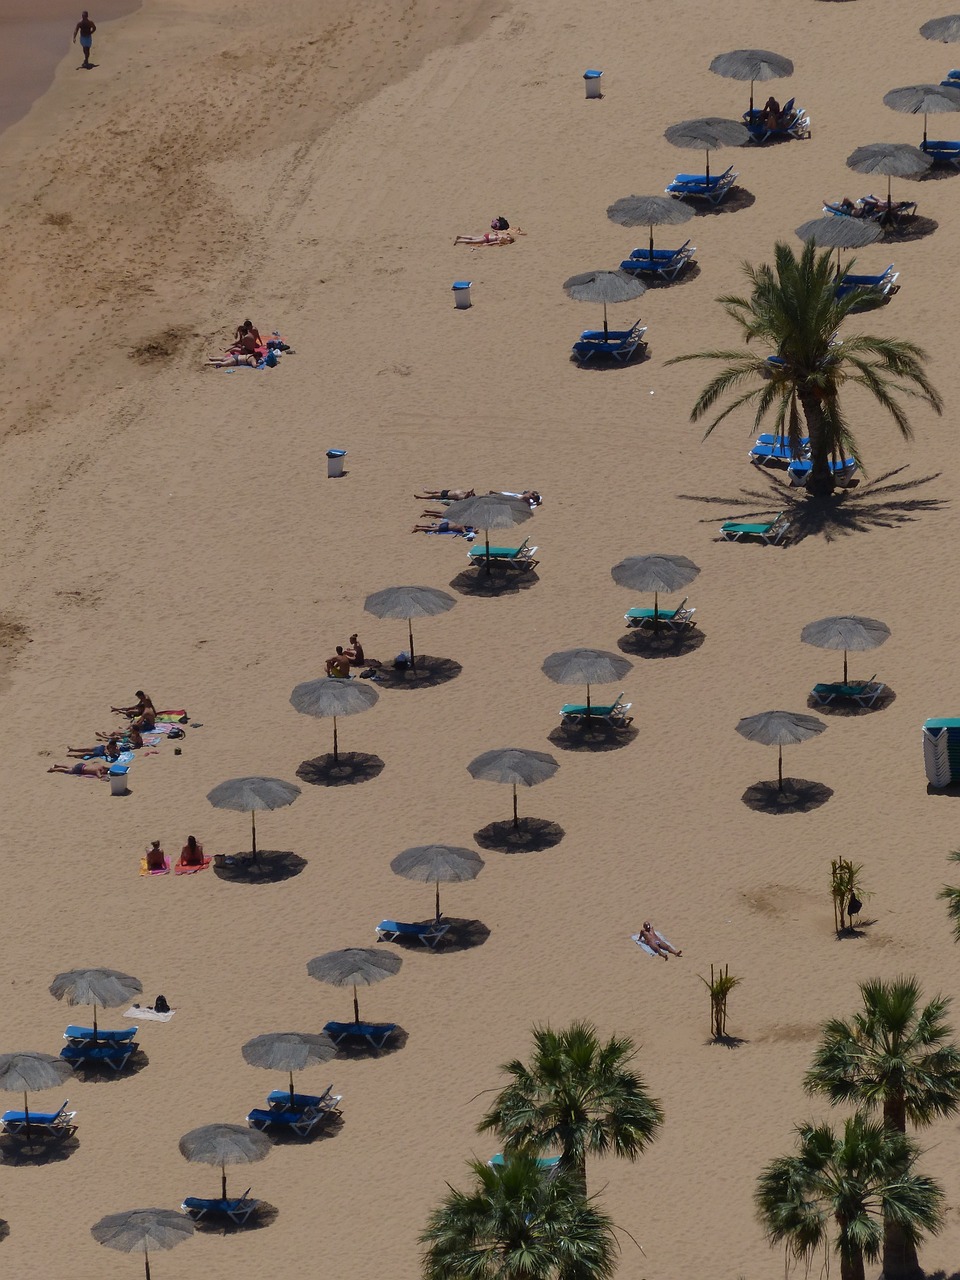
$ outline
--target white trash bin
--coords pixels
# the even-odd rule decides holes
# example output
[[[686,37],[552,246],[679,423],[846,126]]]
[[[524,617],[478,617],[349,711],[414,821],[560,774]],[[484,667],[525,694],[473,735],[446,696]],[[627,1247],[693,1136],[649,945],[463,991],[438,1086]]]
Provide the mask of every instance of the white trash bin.
[[[110,767],[109,772],[109,777],[111,794],[115,796],[122,796],[128,794],[127,776],[128,770],[128,766],[124,765],[115,765]]]
[[[585,84],[585,93],[586,99],[596,99],[603,97],[601,86],[601,78],[603,73],[601,70],[589,69],[584,72],[583,77]]]
[[[468,309],[471,305],[471,297],[470,292],[472,281],[455,281],[452,286],[452,290],[454,295],[456,309]]]
[[[326,453],[327,461],[327,474],[329,478],[342,476],[344,471],[344,460],[347,451],[339,449],[328,449]]]

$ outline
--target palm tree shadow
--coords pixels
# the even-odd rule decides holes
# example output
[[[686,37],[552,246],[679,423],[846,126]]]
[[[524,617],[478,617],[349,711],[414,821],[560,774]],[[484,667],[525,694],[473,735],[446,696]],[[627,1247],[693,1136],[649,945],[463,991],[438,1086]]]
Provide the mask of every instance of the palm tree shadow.
[[[726,1035],[719,1036],[712,1036],[705,1042],[707,1045],[720,1046],[732,1050],[749,1043],[749,1041],[741,1037]]]
[[[922,515],[943,510],[950,500],[944,498],[906,496],[940,477],[939,472],[909,480],[896,479],[909,468],[905,465],[857,486],[838,490],[824,499],[812,497],[802,488],[793,488],[765,472],[768,490],[741,489],[739,498],[678,494],[680,499],[726,508],[722,520],[770,519],[781,513],[789,523],[788,543],[794,545],[808,537],[820,536],[830,543],[840,537],[882,528],[897,528],[917,520]],[[702,523],[713,523],[717,517],[705,517]]]
[[[837,942],[853,939],[860,939],[868,936],[866,930],[877,923],[876,919],[859,919],[855,925],[851,924],[835,934]]]

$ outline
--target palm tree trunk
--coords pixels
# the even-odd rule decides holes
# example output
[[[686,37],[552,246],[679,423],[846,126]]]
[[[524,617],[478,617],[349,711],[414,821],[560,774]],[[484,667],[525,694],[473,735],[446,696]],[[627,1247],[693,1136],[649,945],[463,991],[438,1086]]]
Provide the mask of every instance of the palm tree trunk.
[[[916,1248],[912,1242],[908,1241],[901,1225],[885,1220],[884,1227],[884,1239],[882,1259],[882,1273],[885,1280],[915,1280],[923,1274],[918,1259]]]
[[[835,480],[830,468],[831,454],[831,445],[820,400],[808,391],[800,390],[799,396],[810,440],[812,470],[807,486],[808,492],[815,496],[822,497],[829,496],[835,488]]]
[[[841,1280],[865,1280],[864,1260],[862,1252],[854,1249],[840,1247],[840,1258]]]

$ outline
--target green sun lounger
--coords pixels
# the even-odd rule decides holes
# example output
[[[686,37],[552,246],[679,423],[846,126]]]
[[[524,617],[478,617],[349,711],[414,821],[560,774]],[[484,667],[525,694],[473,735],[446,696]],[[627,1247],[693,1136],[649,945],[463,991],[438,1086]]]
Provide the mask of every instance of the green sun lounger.
[[[584,704],[566,704],[560,709],[561,725],[565,728],[585,728],[591,723],[597,724],[604,723],[616,729],[626,728],[632,721],[633,717],[627,714],[633,703],[623,703],[621,693],[613,704],[603,705],[591,704],[589,708]]]
[[[776,545],[784,539],[790,527],[789,522],[784,520],[782,511],[772,521],[750,522],[727,521],[722,524],[720,531],[721,539],[729,541],[739,541],[745,538],[757,538],[766,545]]]
[[[489,551],[489,559],[498,563],[516,564],[521,569],[526,570],[535,568],[539,562],[533,558],[538,548],[529,546],[529,539],[525,539],[519,547],[490,546]],[[487,558],[487,547],[473,546],[468,553],[471,564],[482,564]]]

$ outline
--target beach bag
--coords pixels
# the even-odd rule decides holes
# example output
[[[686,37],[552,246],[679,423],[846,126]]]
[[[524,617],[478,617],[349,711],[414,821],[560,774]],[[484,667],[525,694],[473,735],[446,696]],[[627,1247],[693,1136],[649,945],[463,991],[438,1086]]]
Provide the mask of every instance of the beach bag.
[[[410,666],[410,661],[409,654],[404,651],[397,655],[393,663],[394,670],[406,672]]]
[[[170,1011],[169,1005],[164,996],[161,994],[157,996],[154,1005],[154,1010],[158,1013],[166,1013]]]
[[[185,737],[185,731],[181,728],[172,728],[167,735],[169,739],[181,739]]]
[[[509,221],[502,215],[500,215],[492,221],[491,226],[493,230],[508,230],[510,226]]]
[[[858,915],[861,912],[863,905],[861,901],[855,894],[851,894],[847,907],[847,912],[848,916]]]

